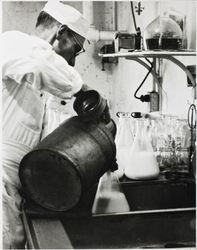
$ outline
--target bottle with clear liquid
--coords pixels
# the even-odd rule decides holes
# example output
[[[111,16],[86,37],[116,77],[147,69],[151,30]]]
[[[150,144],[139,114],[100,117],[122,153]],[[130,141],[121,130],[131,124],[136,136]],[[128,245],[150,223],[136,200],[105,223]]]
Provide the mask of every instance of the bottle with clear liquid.
[[[147,121],[146,119],[139,119],[138,121],[137,132],[133,142],[133,144],[129,154],[129,163],[125,169],[125,174],[128,178],[137,180],[152,179],[157,178],[159,174],[159,168],[153,148],[151,144],[150,134],[148,130]]]

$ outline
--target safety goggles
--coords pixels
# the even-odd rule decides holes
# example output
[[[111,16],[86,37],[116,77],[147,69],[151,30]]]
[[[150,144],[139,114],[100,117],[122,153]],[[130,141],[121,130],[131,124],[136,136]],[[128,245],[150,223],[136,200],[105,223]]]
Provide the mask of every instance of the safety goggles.
[[[76,43],[80,48],[80,50],[79,51],[75,53],[75,57],[79,55],[80,54],[85,52],[85,48],[84,50],[83,46],[79,41],[75,34],[72,32],[72,34],[73,38]]]

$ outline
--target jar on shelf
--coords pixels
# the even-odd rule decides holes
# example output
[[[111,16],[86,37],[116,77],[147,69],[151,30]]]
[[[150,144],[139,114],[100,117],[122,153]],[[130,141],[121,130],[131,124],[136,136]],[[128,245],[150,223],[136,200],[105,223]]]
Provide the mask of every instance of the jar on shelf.
[[[180,27],[174,20],[167,16],[159,16],[150,23],[145,29],[143,38],[144,40],[144,44],[145,50],[177,50],[181,49],[183,35],[182,31]]]

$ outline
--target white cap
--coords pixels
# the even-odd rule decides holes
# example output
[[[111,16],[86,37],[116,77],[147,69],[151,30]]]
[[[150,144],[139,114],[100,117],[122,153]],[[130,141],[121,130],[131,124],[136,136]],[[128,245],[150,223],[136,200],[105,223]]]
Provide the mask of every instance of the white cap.
[[[68,5],[62,4],[64,3],[59,2],[59,0],[49,0],[44,7],[43,10],[44,11],[50,15],[59,22],[66,25],[72,30],[83,37],[86,38],[88,33],[89,25],[88,21],[83,17],[81,13],[74,8]]]

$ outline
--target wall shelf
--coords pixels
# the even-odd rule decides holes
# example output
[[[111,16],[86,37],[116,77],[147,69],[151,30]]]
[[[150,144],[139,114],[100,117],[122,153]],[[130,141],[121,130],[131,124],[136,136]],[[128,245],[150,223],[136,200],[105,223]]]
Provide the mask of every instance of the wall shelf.
[[[190,71],[187,68],[179,59],[178,59],[174,57],[183,56],[196,56],[197,51],[191,50],[171,51],[165,51],[161,50],[163,51],[140,51],[126,52],[122,52],[107,54],[99,54],[99,56],[104,58],[109,57],[124,58],[130,60],[134,60],[136,61],[148,69],[150,68],[150,65],[143,61],[142,59],[145,58],[156,58],[165,59],[169,60],[174,63],[182,69],[186,74],[190,80],[192,84],[193,87],[196,87],[196,83],[194,78]],[[155,75],[155,73],[152,73],[153,76],[156,81],[157,82],[158,82],[157,78]]]
[[[107,54],[99,54],[99,56],[104,57],[125,57],[129,59],[129,58],[136,57],[161,57],[161,59],[164,55],[164,57],[169,56],[196,56],[196,54],[197,52],[193,50],[189,50],[175,51],[165,51],[161,50],[163,51],[140,51],[126,52],[122,52]]]

